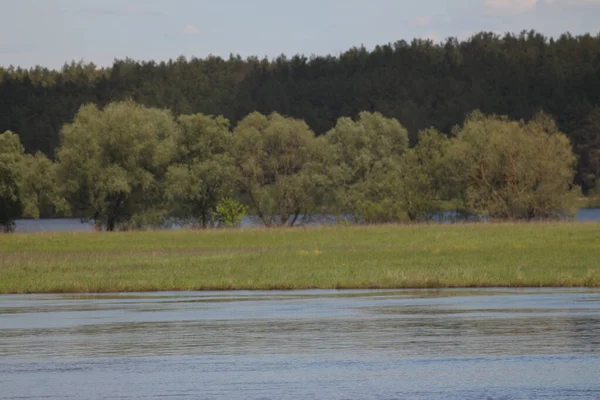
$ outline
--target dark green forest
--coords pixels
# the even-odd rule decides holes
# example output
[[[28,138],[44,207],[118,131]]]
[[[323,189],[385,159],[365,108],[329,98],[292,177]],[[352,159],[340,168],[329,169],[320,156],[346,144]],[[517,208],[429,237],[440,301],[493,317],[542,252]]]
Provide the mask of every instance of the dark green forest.
[[[112,102],[130,99],[142,105],[172,110],[175,116],[199,113],[226,117],[232,128],[254,110],[267,115],[273,112],[305,121],[318,136],[333,128],[340,117],[356,117],[361,111],[376,112],[397,120],[407,129],[410,145],[416,146],[419,131],[431,127],[448,134],[474,109],[486,114],[505,115],[514,120],[529,120],[541,110],[554,118],[560,130],[570,139],[577,161],[575,181],[586,195],[594,190],[600,171],[600,35],[574,36],[567,34],[552,39],[534,31],[500,36],[490,33],[480,33],[464,41],[451,38],[439,44],[424,40],[402,41],[377,47],[370,51],[364,48],[353,48],[339,55],[279,57],[273,60],[252,57],[247,59],[232,55],[227,59],[214,57],[171,60],[167,62],[118,60],[110,68],[99,68],[92,64],[71,62],[58,71],[39,67],[28,69],[13,67],[0,68],[0,132],[8,131],[17,132],[27,154],[41,152],[56,161],[61,127],[72,121],[82,104],[95,103],[102,108]]]

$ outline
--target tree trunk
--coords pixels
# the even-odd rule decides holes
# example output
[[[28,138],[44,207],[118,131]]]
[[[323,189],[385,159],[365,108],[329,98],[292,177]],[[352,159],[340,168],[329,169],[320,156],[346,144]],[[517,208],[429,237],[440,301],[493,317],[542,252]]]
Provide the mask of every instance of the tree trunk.
[[[116,219],[114,215],[113,214],[109,214],[107,217],[107,231],[111,232],[115,230],[116,223]]]

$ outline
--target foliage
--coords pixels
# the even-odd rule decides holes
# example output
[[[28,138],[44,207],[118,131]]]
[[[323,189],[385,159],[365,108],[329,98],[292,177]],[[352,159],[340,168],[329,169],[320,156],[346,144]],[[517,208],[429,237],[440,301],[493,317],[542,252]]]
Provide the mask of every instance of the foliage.
[[[125,223],[134,215],[138,215],[160,207],[162,195],[162,179],[174,152],[173,137],[177,127],[170,113],[162,110],[146,108],[129,101],[110,104],[102,110],[93,105],[87,105],[81,108],[73,122],[64,126],[61,132],[61,146],[58,153],[59,175],[65,196],[69,201],[75,213],[93,219],[97,225],[111,231],[116,229],[120,223]]]
[[[455,178],[446,154],[452,141],[435,129],[431,128],[420,133],[418,145],[404,153],[400,165],[397,175],[398,183],[398,191],[397,200],[402,206],[410,220],[428,220],[434,212],[443,210],[442,202],[457,198]]]
[[[329,172],[334,184],[334,207],[341,213],[351,213],[356,220],[363,220],[368,223],[390,222],[400,220],[405,212],[395,200],[399,165],[403,153],[408,147],[408,133],[397,120],[386,118],[378,113],[361,112],[355,121],[349,118],[341,118],[333,129],[326,134],[326,139],[329,146],[331,167]]]
[[[526,219],[555,217],[572,213],[579,189],[572,186],[575,160],[568,139],[558,131],[553,121],[542,113],[528,123],[511,121],[505,117],[492,116],[487,117],[479,112],[474,112],[468,117],[463,126],[459,129],[451,150],[457,170],[459,174],[467,208],[474,212],[495,218],[508,219]]]
[[[540,112],[529,122],[511,120],[505,116],[487,116],[476,110],[448,136],[432,128],[422,131],[415,146],[409,148],[408,133],[399,122],[377,113],[361,112],[356,119],[340,118],[336,126],[325,135],[317,138],[305,122],[274,113],[268,116],[258,113],[251,113],[231,131],[226,118],[201,115],[182,115],[175,120],[168,111],[148,108],[129,101],[108,104],[104,109],[91,105],[83,106],[73,122],[63,127],[57,163],[53,162],[39,152],[34,155],[25,154],[18,136],[9,132],[0,135],[0,183],[1,223],[7,231],[12,229],[14,218],[51,216],[71,213],[80,218],[94,220],[98,228],[110,230],[136,230],[164,227],[173,222],[186,222],[203,228],[214,227],[218,222],[235,225],[248,212],[255,213],[267,227],[300,224],[308,217],[321,214],[332,214],[370,224],[429,220],[438,212],[452,211],[477,217],[486,216],[496,219],[543,219],[569,217],[582,202],[577,200],[580,190],[574,183],[575,158],[569,141],[549,116]]]
[[[13,230],[14,226],[14,220],[21,215],[23,206],[20,192],[21,176],[21,170],[19,166],[23,158],[23,148],[17,135],[9,131],[0,134],[0,227],[5,232],[9,232]]]
[[[173,216],[185,222],[191,222],[204,228],[214,226],[216,206],[220,199],[232,190],[233,177],[234,173],[233,160],[228,153],[231,149],[232,143],[232,135],[229,129],[229,122],[223,117],[211,117],[199,114],[182,116],[178,118],[179,129],[176,135],[177,153],[175,159],[176,163],[168,167],[165,186],[165,195],[171,207]]]
[[[323,151],[313,133],[303,121],[287,118],[275,113],[267,116],[254,112],[241,121],[234,129],[235,140],[232,150],[236,168],[236,180],[239,189],[254,211],[266,226],[281,225],[293,225],[299,222],[301,215],[312,212],[316,206],[315,200],[319,193],[326,188],[327,184],[322,168]]]
[[[57,175],[57,164],[54,163],[38,151],[35,155],[24,155],[22,163],[22,175],[21,196],[23,203],[23,216],[35,218],[45,217],[49,217],[69,212],[69,206],[65,199],[60,195],[60,182]]]
[[[247,214],[248,210],[247,207],[235,200],[230,197],[228,197],[218,202],[220,203],[216,206],[216,210],[215,214],[218,220],[226,226],[231,227],[235,227],[239,225],[242,220]]]
[[[573,144],[575,152],[579,155],[578,160],[579,166],[577,176],[577,181],[581,183],[587,194],[592,194],[596,191],[600,190],[600,104],[592,109],[573,133]]]
[[[204,59],[182,57],[164,62],[151,61],[117,60],[109,68],[99,68],[93,64],[69,63],[58,71],[37,67],[28,70],[10,66],[0,71],[0,132],[8,129],[18,132],[27,153],[32,154],[39,150],[51,158],[55,157],[61,127],[72,120],[83,104],[96,103],[101,108],[113,102],[129,98],[148,107],[168,108],[176,115],[202,113],[206,115],[222,115],[235,125],[249,113],[256,111],[266,115],[275,112],[305,121],[318,136],[332,129],[340,117],[356,117],[361,110],[377,112],[400,121],[408,130],[412,145],[416,144],[419,131],[431,127],[447,133],[475,108],[489,114],[508,115],[512,120],[531,119],[539,109],[554,116],[560,130],[572,140],[578,160],[576,181],[586,193],[594,187],[597,177],[598,131],[586,120],[600,105],[600,36],[564,34],[550,39],[535,31],[501,36],[488,32],[478,33],[464,40],[451,38],[439,43],[418,39],[375,46],[372,50],[352,48],[338,55],[279,57],[273,60],[232,56],[226,59],[211,56]]]

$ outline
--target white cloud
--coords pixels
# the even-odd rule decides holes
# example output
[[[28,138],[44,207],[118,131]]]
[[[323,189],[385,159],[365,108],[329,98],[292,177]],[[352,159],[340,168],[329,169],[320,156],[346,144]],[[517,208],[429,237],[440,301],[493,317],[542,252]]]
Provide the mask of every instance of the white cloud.
[[[419,27],[425,27],[430,26],[433,20],[431,16],[424,15],[426,16],[419,16],[415,17],[412,21],[412,24]]]
[[[188,35],[198,35],[202,32],[195,26],[190,24],[186,24],[183,29],[183,34]]]

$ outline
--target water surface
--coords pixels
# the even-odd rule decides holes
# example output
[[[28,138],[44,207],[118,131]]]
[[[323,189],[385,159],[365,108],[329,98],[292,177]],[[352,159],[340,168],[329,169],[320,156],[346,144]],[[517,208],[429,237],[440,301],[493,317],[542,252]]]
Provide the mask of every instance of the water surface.
[[[0,295],[0,399],[197,399],[550,399],[600,399],[600,290],[512,290],[488,290],[223,292],[98,295]]]
[[[80,219],[64,218],[60,219],[25,220],[21,219],[16,221],[16,232],[63,232],[67,231],[74,232],[89,232],[93,231],[93,224],[88,222],[82,223]],[[588,209],[579,209],[573,220],[579,222],[585,222],[600,221],[600,208],[592,208]],[[335,223],[337,217],[323,215],[312,218],[305,222],[305,225],[330,225]],[[247,216],[241,222],[240,227],[247,228],[261,226],[260,220],[254,216]],[[460,218],[449,214],[444,217],[437,216],[434,220],[449,223],[460,221]],[[181,229],[181,227],[174,226],[170,229]]]

